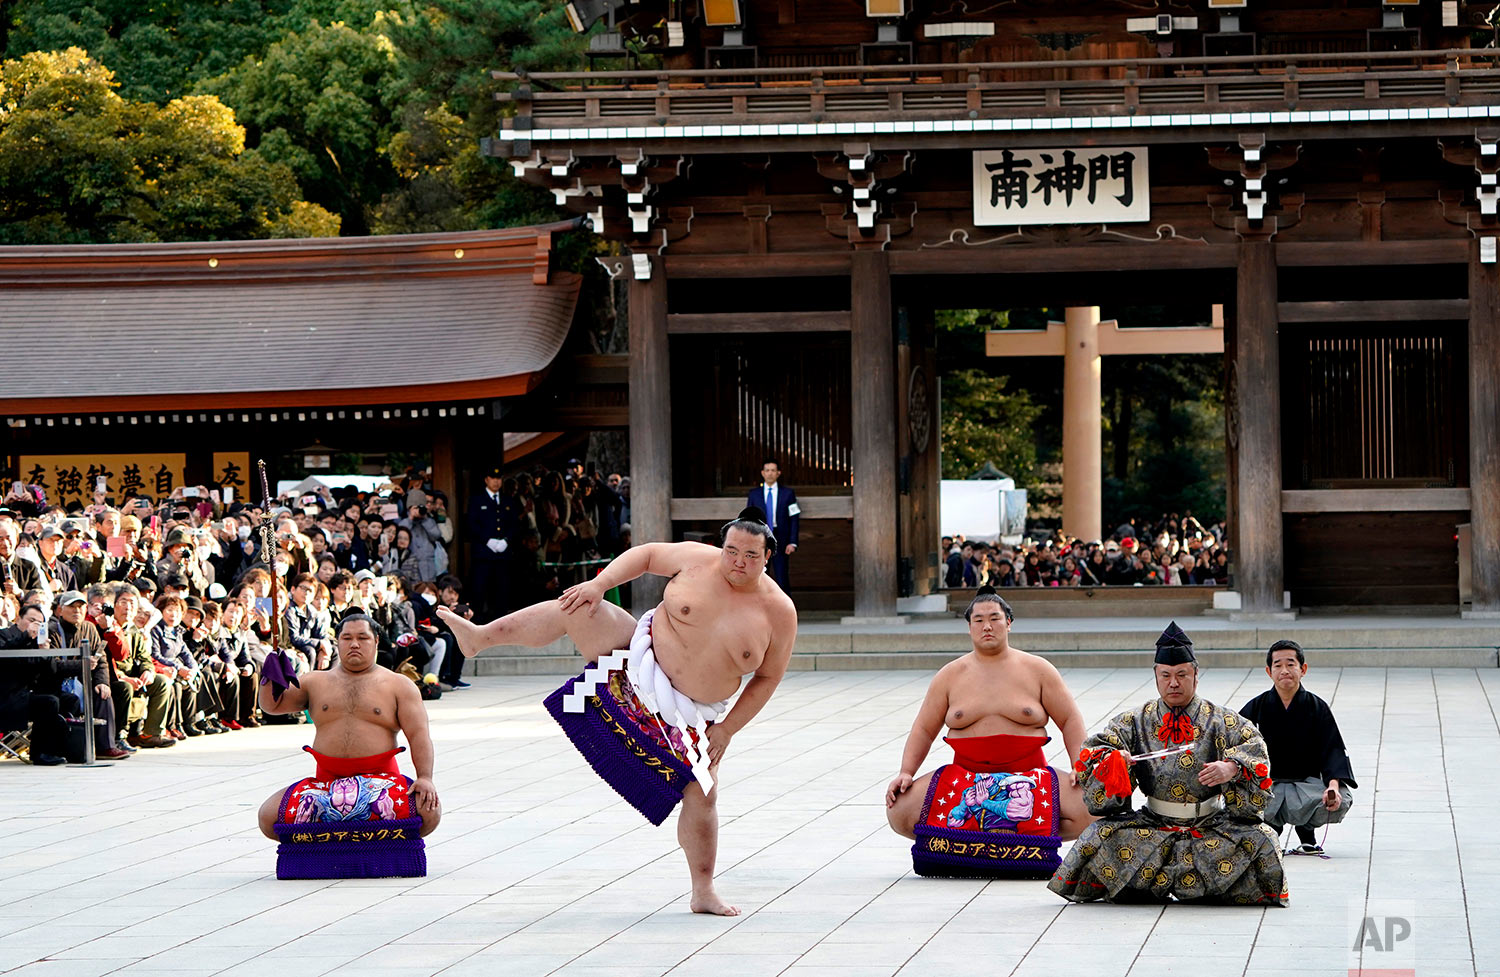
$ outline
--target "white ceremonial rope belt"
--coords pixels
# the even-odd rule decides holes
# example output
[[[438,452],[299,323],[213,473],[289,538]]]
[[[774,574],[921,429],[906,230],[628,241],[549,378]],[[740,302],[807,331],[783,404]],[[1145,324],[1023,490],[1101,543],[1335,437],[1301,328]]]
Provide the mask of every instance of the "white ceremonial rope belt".
[[[662,722],[684,731],[683,737],[688,753],[683,759],[688,763],[699,783],[717,784],[717,776],[709,767],[707,732],[709,723],[717,721],[728,709],[728,699],[715,703],[700,703],[678,691],[657,663],[652,646],[651,623],[655,613],[654,609],[641,616],[627,648],[598,658],[596,671],[576,681],[563,700],[564,712],[583,713],[588,696],[596,694],[596,686],[607,683],[610,672],[624,670],[642,705]],[[686,733],[689,729],[696,734],[698,745],[695,749]]]
[[[1161,816],[1179,819],[1190,819],[1202,817],[1223,809],[1225,804],[1222,795],[1216,795],[1206,800],[1193,803],[1185,803],[1169,801],[1149,796],[1146,799],[1148,809]]]

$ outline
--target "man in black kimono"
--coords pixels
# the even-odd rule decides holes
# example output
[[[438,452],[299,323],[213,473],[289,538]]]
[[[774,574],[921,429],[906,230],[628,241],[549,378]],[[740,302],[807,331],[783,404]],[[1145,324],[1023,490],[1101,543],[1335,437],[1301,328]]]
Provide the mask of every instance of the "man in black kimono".
[[[1303,650],[1294,640],[1276,641],[1267,652],[1267,673],[1275,687],[1247,702],[1239,711],[1258,726],[1270,752],[1273,795],[1264,812],[1265,821],[1279,831],[1285,824],[1293,824],[1301,844],[1289,854],[1322,855],[1324,850],[1315,842],[1314,827],[1342,821],[1352,804],[1351,790],[1357,787],[1345,746],[1330,707],[1321,699],[1301,686],[1308,667]]]

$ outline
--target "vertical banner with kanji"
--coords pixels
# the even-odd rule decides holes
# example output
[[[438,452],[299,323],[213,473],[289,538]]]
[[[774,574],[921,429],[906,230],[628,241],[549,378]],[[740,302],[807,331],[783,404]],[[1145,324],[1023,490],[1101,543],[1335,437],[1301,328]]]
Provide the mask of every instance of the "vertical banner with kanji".
[[[993,150],[977,151],[973,153],[973,209],[975,226],[1141,222],[1150,219],[1150,189],[1146,146],[1085,148]]]
[[[131,493],[162,499],[184,484],[185,454],[98,454],[94,455],[21,455],[20,460],[20,477],[23,482],[41,487],[49,504],[69,505],[73,503],[92,504],[98,478],[105,478],[107,496],[119,502]]]
[[[232,501],[251,501],[255,495],[251,491],[249,452],[214,452],[212,478],[208,487],[228,488],[232,490]]]

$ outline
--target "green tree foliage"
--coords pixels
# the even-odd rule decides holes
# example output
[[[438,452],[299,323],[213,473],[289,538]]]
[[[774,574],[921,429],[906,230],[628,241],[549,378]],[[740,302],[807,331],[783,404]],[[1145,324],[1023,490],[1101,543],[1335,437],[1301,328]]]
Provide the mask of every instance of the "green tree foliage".
[[[491,70],[578,68],[585,40],[568,29],[561,4],[551,0],[180,0],[145,4],[132,0],[0,0],[0,43],[7,58],[78,47],[115,73],[115,93],[127,103],[164,105],[186,95],[213,95],[244,125],[247,165],[279,164],[297,180],[290,196],[339,214],[344,234],[471,229],[556,220],[560,215],[548,194],[513,177],[507,165],[480,154],[480,139],[495,134],[506,105],[495,101]],[[288,234],[329,226],[321,210],[287,204],[268,220]],[[567,244],[573,264],[582,264],[591,246],[581,235]],[[75,225],[88,209],[70,205],[57,215],[58,224]],[[98,166],[107,168],[120,147],[100,143]],[[118,226],[115,214],[101,214],[101,221]]]
[[[1224,517],[1226,481],[1222,373],[1222,359],[1210,356],[1158,356],[1109,358],[1103,371],[1104,401],[1104,469],[1103,502],[1106,518],[1120,522],[1134,515],[1155,519],[1163,512],[1192,512],[1206,523]]]
[[[979,369],[962,369],[943,375],[941,387],[942,478],[965,478],[989,461],[1013,478],[1019,487],[1034,481],[1038,466],[1037,449],[1033,429],[1042,411],[1025,390],[1006,391],[1008,378],[990,375]]]
[[[507,104],[493,99],[497,86],[489,73],[495,69],[562,70],[578,67],[585,41],[567,26],[562,4],[549,0],[435,0],[420,5],[412,16],[388,18],[383,29],[403,59],[404,101],[398,131],[391,142],[390,156],[403,182],[384,202],[379,224],[386,231],[451,230],[545,222],[559,217],[550,195],[513,177],[508,166],[480,155],[480,140],[496,134]]]
[[[1038,330],[1045,329],[1049,320],[1060,319],[1061,311],[1044,308],[1026,308],[1007,310],[971,309],[941,309],[935,311],[935,327],[939,332],[948,333],[981,335],[987,332],[1007,329]]]
[[[374,211],[384,194],[396,188],[397,174],[387,155],[399,98],[400,68],[390,41],[377,30],[361,30],[342,22],[285,34],[259,58],[249,57],[225,75],[199,83],[199,91],[217,95],[234,108],[249,131],[251,143],[269,160],[287,165],[297,176],[308,199],[340,214],[346,234],[368,234]]]
[[[79,48],[52,53],[32,53],[0,63],[0,240],[10,244],[253,238],[296,230],[306,234],[338,233],[335,217],[300,204],[298,183],[289,169],[245,148],[245,134],[229,108],[212,96],[187,96],[159,105],[122,99],[111,73]]]
[[[0,0],[5,54],[11,58],[27,52],[81,47],[118,74],[121,95],[129,100],[162,102],[189,92],[197,81],[227,72],[249,57],[258,57],[289,32],[305,31],[315,23],[348,22],[367,26],[376,10],[401,6],[406,0],[203,0],[174,0],[147,3],[129,0]]]

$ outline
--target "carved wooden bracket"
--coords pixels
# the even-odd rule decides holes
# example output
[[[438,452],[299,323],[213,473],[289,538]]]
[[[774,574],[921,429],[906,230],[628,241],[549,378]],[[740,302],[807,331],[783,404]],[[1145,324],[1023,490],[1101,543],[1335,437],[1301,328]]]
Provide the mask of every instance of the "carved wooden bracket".
[[[1475,129],[1473,140],[1438,139],[1444,161],[1460,166],[1471,167],[1476,175],[1477,184],[1471,203],[1468,192],[1440,189],[1439,196],[1445,219],[1476,234],[1493,235],[1500,229],[1500,130],[1489,128]]]
[[[1301,194],[1278,194],[1273,200],[1269,178],[1270,174],[1294,165],[1300,156],[1301,144],[1268,146],[1263,133],[1246,133],[1240,135],[1235,146],[1205,147],[1210,165],[1222,171],[1239,173],[1240,179],[1238,197],[1228,193],[1209,193],[1208,201],[1212,218],[1217,226],[1234,231],[1243,240],[1268,240],[1299,221],[1304,200]]]

